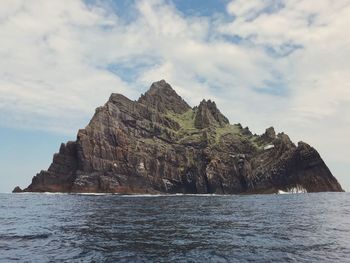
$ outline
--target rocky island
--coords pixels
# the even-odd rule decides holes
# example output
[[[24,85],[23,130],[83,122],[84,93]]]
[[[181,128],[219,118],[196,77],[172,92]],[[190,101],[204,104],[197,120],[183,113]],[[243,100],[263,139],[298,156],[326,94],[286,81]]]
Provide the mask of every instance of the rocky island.
[[[290,139],[287,134],[281,133],[276,134],[273,127],[268,128],[264,134],[260,135],[253,134],[247,127],[243,128],[240,124],[230,124],[228,119],[221,113],[214,102],[210,100],[202,100],[198,106],[192,108],[163,80],[152,84],[149,90],[135,102],[120,94],[112,94],[105,105],[97,109],[89,124],[78,132],[76,141],[70,141],[61,145],[59,152],[54,155],[53,161],[48,170],[42,171],[32,178],[32,182],[23,192],[100,192],[129,194],[140,193],[156,194],[161,193],[190,193],[241,194],[274,193],[296,189],[308,192],[335,191],[343,191],[341,187],[315,149],[306,143],[300,141],[296,146]],[[22,192],[20,188],[16,187],[13,192]]]

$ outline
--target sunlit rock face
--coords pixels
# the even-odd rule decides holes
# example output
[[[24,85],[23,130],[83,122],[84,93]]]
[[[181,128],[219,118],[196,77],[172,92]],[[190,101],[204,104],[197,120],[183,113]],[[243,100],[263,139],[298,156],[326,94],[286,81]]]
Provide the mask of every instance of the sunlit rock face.
[[[228,120],[219,110],[214,102],[203,100],[200,105],[192,108],[175,92],[169,84],[162,80],[152,84],[149,90],[136,101],[132,101],[120,94],[112,94],[104,106],[97,108],[95,113],[89,124],[78,132],[76,141],[62,144],[58,153],[54,155],[53,161],[47,171],[42,171],[33,178],[32,183],[23,191],[40,192],[100,192],[123,193],[206,193],[231,194],[275,193],[297,188],[301,188],[308,192],[331,191],[342,191],[341,187],[315,149],[302,141],[295,145],[284,132],[277,134],[271,126],[262,136],[252,134],[248,127],[244,128],[239,124],[230,124]]]

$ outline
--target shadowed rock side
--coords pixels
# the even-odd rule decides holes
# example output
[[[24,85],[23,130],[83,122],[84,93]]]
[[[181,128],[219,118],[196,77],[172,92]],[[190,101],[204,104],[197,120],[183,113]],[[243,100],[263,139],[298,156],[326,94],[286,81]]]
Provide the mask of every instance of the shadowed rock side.
[[[280,190],[287,191],[294,188],[304,189],[308,192],[331,191],[343,191],[315,149],[303,142],[294,145],[286,134],[276,134],[272,126],[261,136],[252,134],[248,128],[244,128],[239,124],[231,125],[228,120],[217,108],[215,102],[203,100],[198,107],[191,108],[165,81],[161,81],[152,84],[151,88],[137,101],[132,101],[120,94],[112,94],[105,105],[96,109],[94,116],[85,129],[79,130],[76,141],[62,144],[58,153],[54,155],[53,161],[47,171],[42,171],[34,177],[31,184],[23,191],[38,192],[96,192],[129,193],[208,193],[227,194],[276,193]]]

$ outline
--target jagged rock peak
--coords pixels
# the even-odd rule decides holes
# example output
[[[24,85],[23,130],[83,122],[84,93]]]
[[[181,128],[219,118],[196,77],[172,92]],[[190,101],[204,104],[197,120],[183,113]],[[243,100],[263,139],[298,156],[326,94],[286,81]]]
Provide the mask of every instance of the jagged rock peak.
[[[192,108],[175,92],[175,91],[165,80],[162,80],[152,83],[150,89],[138,99],[138,102],[148,106],[152,107],[161,112],[165,112],[169,110],[178,113],[183,113],[187,111]]]
[[[250,131],[249,127],[246,127],[242,129],[242,134],[248,136],[253,136],[252,132]]]
[[[195,118],[195,127],[199,129],[201,129],[209,127],[213,125],[223,126],[227,124],[229,124],[229,120],[221,113],[217,107],[215,102],[210,100],[207,101],[203,99],[200,103],[198,107],[195,108],[196,115]]]
[[[276,137],[276,133],[274,129],[274,127],[270,127],[268,128],[267,128],[265,132],[262,136],[262,138],[269,140],[274,140]]]
[[[291,146],[295,146],[293,142],[291,140],[288,135],[282,132],[280,133],[278,133],[277,136],[285,145]]]
[[[108,101],[114,103],[122,103],[126,102],[127,103],[131,103],[132,101],[130,99],[123,95],[119,93],[112,93],[110,96]]]

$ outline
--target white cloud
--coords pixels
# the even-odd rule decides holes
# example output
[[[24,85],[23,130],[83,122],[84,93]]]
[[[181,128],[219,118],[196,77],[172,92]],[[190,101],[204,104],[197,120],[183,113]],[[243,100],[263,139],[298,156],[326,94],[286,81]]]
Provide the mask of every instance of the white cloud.
[[[350,0],[323,0],[316,2],[309,0],[273,0],[255,1],[235,0],[226,5],[230,20],[219,17],[186,17],[172,5],[162,1],[136,1],[133,20],[125,21],[104,4],[88,5],[81,1],[26,1],[2,0],[0,4],[0,125],[30,129],[40,129],[72,134],[79,128],[85,125],[96,107],[103,104],[112,92],[122,93],[134,99],[154,81],[164,78],[174,86],[183,97],[193,105],[198,103],[203,97],[215,99],[220,108],[232,121],[251,126],[252,130],[260,133],[267,127],[271,125],[290,134],[295,141],[302,139],[317,147],[327,160],[338,162],[348,162],[345,156],[350,156],[350,142],[345,136],[350,133],[349,115],[350,111],[350,31],[346,29],[350,23]],[[113,67],[124,67],[124,71],[113,70]]]

